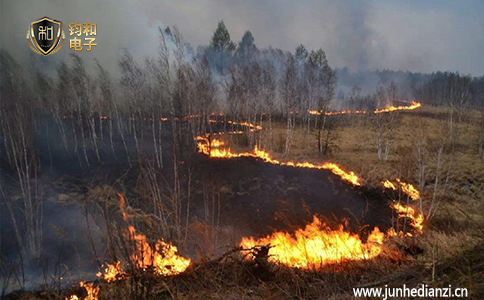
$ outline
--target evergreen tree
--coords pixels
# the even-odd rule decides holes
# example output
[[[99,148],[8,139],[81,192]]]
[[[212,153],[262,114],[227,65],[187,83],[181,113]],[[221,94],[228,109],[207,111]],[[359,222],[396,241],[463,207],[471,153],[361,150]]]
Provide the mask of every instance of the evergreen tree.
[[[234,50],[235,50],[235,44],[231,41],[229,32],[228,31],[224,23],[224,21],[220,21],[218,24],[217,29],[216,29],[212,38],[211,45],[212,49],[216,52],[226,52],[224,51],[230,52]]]
[[[319,50],[315,52],[313,50],[309,55],[309,62],[314,66],[316,66],[320,68],[324,68],[328,63],[325,53],[322,49],[319,49]]]
[[[296,49],[295,56],[297,61],[302,61],[306,60],[309,54],[307,50],[304,45],[300,44]]]
[[[243,62],[247,62],[251,60],[256,52],[257,52],[257,48],[254,43],[254,38],[251,32],[250,31],[246,31],[242,38],[241,42],[239,42],[238,48],[236,54],[237,58]]]
[[[220,21],[215,31],[210,44],[210,48],[213,53],[217,59],[215,60],[217,61],[216,66],[219,73],[223,75],[225,72],[225,65],[228,64],[232,56],[231,54],[235,49],[235,44],[231,41],[229,33],[223,21]]]

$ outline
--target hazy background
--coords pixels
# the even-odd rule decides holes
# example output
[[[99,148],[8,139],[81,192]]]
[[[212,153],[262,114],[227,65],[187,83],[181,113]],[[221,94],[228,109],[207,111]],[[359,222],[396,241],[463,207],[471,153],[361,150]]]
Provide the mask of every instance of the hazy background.
[[[347,66],[352,71],[360,70],[389,69],[418,72],[444,71],[449,70],[479,76],[484,74],[484,0],[461,0],[395,1],[381,0],[367,1],[349,0],[345,1],[313,0],[294,1],[290,0],[249,0],[245,1],[223,0],[131,0],[122,1],[23,0],[1,0],[0,46],[5,48],[26,64],[33,53],[27,45],[26,38],[29,21],[45,16],[63,21],[66,34],[66,41],[62,49],[54,55],[40,59],[47,68],[54,68],[59,59],[70,53],[68,22],[92,22],[98,25],[97,44],[91,52],[81,51],[83,58],[98,58],[102,64],[112,70],[116,67],[117,54],[124,46],[139,58],[155,53],[157,44],[157,26],[177,25],[185,38],[194,47],[208,44],[219,20],[224,20],[234,41],[238,43],[245,30],[251,30],[258,48],[270,46],[293,52],[296,46],[302,43],[309,49],[321,48],[326,51],[331,66],[341,68]]]

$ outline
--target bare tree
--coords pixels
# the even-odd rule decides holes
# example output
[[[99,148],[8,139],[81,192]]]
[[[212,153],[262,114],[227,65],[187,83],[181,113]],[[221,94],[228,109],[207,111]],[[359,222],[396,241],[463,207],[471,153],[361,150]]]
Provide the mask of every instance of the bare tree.
[[[122,73],[120,83],[123,88],[123,93],[125,101],[126,102],[129,114],[128,119],[128,129],[130,134],[132,134],[135,142],[137,156],[139,161],[141,160],[141,139],[142,139],[144,111],[147,111],[144,90],[146,83],[146,75],[145,70],[142,69],[126,49],[118,61],[118,63]]]
[[[101,95],[101,101],[102,111],[106,112],[106,114],[99,114],[100,118],[99,122],[102,124],[107,117],[109,136],[109,142],[112,154],[116,160],[116,154],[114,142],[114,119],[116,118],[119,123],[116,112],[117,108],[116,103],[113,91],[113,84],[109,73],[102,67],[100,63],[96,59],[96,64],[98,71],[98,78],[97,78]],[[103,130],[101,125],[101,134]]]
[[[200,116],[201,117],[196,119],[199,120],[200,124],[199,131],[194,134],[198,135],[201,133],[211,132],[210,114],[215,110],[215,99],[216,87],[212,77],[210,66],[206,57],[202,57],[199,61],[196,62],[195,69],[195,80],[194,92],[191,98],[193,98],[193,109],[192,114]]]
[[[314,59],[321,68],[318,80],[322,83],[318,84],[322,87],[322,96],[318,97],[318,108],[321,113],[320,118],[322,119],[320,123],[320,127],[318,131],[318,147],[319,153],[324,155],[327,153],[331,134],[333,131],[334,123],[327,122],[327,116],[325,113],[330,102],[333,100],[335,92],[336,84],[336,73],[331,69],[329,65],[324,51],[319,49],[314,56]],[[325,134],[322,133],[325,131]]]
[[[382,113],[377,112],[373,113],[372,112],[370,117],[375,130],[377,155],[379,161],[387,161],[393,144],[394,132],[396,128],[398,117],[398,112],[387,113],[383,112]],[[388,90],[383,87],[379,87],[373,97],[373,101],[372,110],[383,108],[388,101],[389,95]],[[390,86],[390,92],[392,92],[392,88]]]
[[[352,110],[364,110],[363,106],[366,98],[362,94],[362,89],[356,85],[352,87],[349,93],[348,100],[348,107]],[[356,140],[357,144],[357,148],[359,151],[362,147],[363,141],[363,129],[366,123],[366,119],[361,117],[359,114],[354,114],[350,116],[355,125]]]
[[[269,136],[268,149],[272,150],[274,146],[273,130],[272,121],[272,114],[274,113],[275,105],[276,92],[277,86],[275,70],[272,64],[267,61],[265,65],[262,70],[262,89],[261,93],[263,106],[261,114],[261,121],[263,115],[267,115]],[[262,140],[261,142],[258,144],[262,144]]]
[[[28,88],[24,80],[20,66],[6,51],[0,49],[0,68],[3,72],[0,89],[1,93],[0,112],[0,134],[4,140],[0,147],[7,158],[8,165],[13,171],[20,190],[19,201],[15,201],[14,197],[9,197],[2,186],[2,192],[14,224],[16,234],[19,248],[23,257],[37,258],[41,256],[42,246],[43,203],[42,186],[39,182],[39,165],[38,154],[33,141],[37,125],[34,120],[38,120],[35,115],[36,110],[35,99],[28,92]],[[15,214],[15,209],[21,212],[20,217]],[[23,234],[19,228],[24,228]]]
[[[280,92],[282,99],[284,107],[284,113],[286,116],[286,140],[284,150],[284,155],[288,155],[292,142],[293,135],[293,131],[295,126],[295,115],[294,111],[296,107],[297,79],[297,74],[294,57],[292,55],[288,55],[286,59],[285,70],[280,86],[281,91]]]
[[[425,213],[426,219],[431,219],[440,207],[441,199],[446,193],[446,189],[450,178],[454,156],[448,146],[446,148],[448,132],[449,129],[444,122],[437,125],[440,130],[438,135],[429,134],[428,128],[429,124],[424,120],[419,120],[411,134],[409,134],[412,147],[412,156],[415,166],[418,189],[420,194],[419,205],[419,210]]]
[[[449,117],[448,121],[449,131],[449,141],[453,146],[460,140],[460,126],[463,118],[468,109],[468,103],[470,95],[469,91],[470,79],[469,77],[462,77],[457,74],[452,73],[444,79],[446,80],[444,92],[444,96],[449,106]]]

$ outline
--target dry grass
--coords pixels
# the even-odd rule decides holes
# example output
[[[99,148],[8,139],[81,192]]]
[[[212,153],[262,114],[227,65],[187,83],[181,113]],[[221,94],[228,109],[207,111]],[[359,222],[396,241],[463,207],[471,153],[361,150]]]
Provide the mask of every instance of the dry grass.
[[[352,288],[359,286],[414,286],[423,283],[436,287],[465,287],[469,289],[471,298],[479,299],[484,293],[484,164],[477,152],[477,115],[472,111],[462,126],[461,135],[452,166],[446,193],[442,196],[440,208],[433,219],[425,224],[426,228],[423,235],[412,239],[398,240],[397,245],[411,245],[424,250],[421,255],[407,255],[398,263],[383,259],[360,263],[346,263],[337,267],[329,266],[316,272],[294,269],[275,264],[260,265],[242,260],[236,256],[219,263],[206,262],[191,266],[185,273],[172,277],[153,276],[147,273],[135,274],[129,279],[110,284],[101,283],[100,299],[352,299]],[[282,160],[305,160],[315,162],[326,160],[337,162],[345,169],[357,172],[367,186],[377,186],[384,179],[391,179],[404,176],[410,183],[415,183],[412,153],[412,138],[422,130],[431,139],[439,139],[446,119],[445,110],[439,108],[425,107],[417,111],[401,113],[395,135],[393,149],[388,161],[378,163],[373,129],[364,116],[344,117],[335,133],[330,155],[322,158],[317,152],[315,129],[307,137],[301,128],[296,128],[289,156],[283,157],[281,151],[285,136],[284,124],[274,124],[274,146],[271,154]],[[64,299],[54,293],[35,292],[13,295],[6,299]],[[430,189],[434,167],[429,163],[428,189]],[[424,201],[430,197],[430,191],[425,191]],[[263,131],[263,140],[268,140],[268,132]]]
[[[478,113],[472,110],[466,117],[460,129],[460,138],[451,159],[452,163],[445,193],[440,196],[440,207],[432,220],[427,223],[424,235],[414,240],[415,244],[424,249],[424,254],[418,258],[418,264],[424,269],[422,282],[429,282],[436,286],[450,284],[457,286],[470,288],[471,294],[475,299],[484,292],[484,268],[481,262],[484,246],[484,162],[478,154],[477,143],[479,130]],[[272,154],[280,159],[317,161],[328,160],[339,163],[344,169],[355,171],[364,181],[365,185],[378,186],[382,180],[403,177],[415,185],[412,142],[416,134],[424,134],[430,141],[441,139],[447,125],[447,112],[444,108],[425,107],[416,111],[400,113],[399,123],[395,132],[393,149],[388,161],[382,163],[377,160],[374,131],[369,122],[361,115],[345,117],[335,133],[331,154],[322,158],[317,152],[316,130],[312,130],[310,135],[306,136],[302,129],[296,129],[289,157],[284,157],[276,150],[281,147],[276,145]],[[424,192],[424,201],[430,200],[435,167],[431,158],[429,158],[427,188]],[[275,141],[284,142],[285,130],[284,126],[275,126],[274,133]]]
[[[347,280],[348,285],[341,281],[325,282],[325,288],[316,288],[317,292],[310,289],[293,290],[301,284],[314,287],[312,281],[306,277],[301,283],[290,276],[281,283],[275,280],[259,284],[255,294],[249,295],[242,293],[240,298],[257,298],[268,289],[281,292],[273,294],[276,298],[326,298],[339,299],[352,298],[349,287],[374,281],[378,282],[393,275],[406,274],[414,267],[420,270],[418,274],[411,278],[403,276],[388,281],[389,285],[398,286],[422,283],[437,287],[447,286],[451,284],[455,287],[468,287],[472,298],[477,298],[484,293],[484,251],[484,161],[480,159],[477,147],[478,131],[478,114],[472,110],[465,118],[460,128],[460,137],[455,147],[455,152],[445,159],[452,162],[445,193],[438,194],[440,206],[432,220],[427,222],[424,235],[404,241],[424,250],[423,254],[410,259],[412,267],[407,264],[388,266],[393,274],[386,274],[381,265],[376,264],[359,273],[359,280]],[[376,140],[374,130],[367,118],[361,115],[347,116],[338,116],[342,119],[333,137],[331,153],[325,157],[321,157],[317,151],[317,133],[314,127],[308,135],[304,129],[296,126],[289,155],[284,157],[282,153],[286,132],[285,124],[273,124],[274,144],[270,153],[278,159],[287,160],[318,162],[327,160],[339,163],[345,170],[354,171],[362,178],[365,185],[377,187],[385,179],[403,178],[410,183],[416,184],[416,175],[413,143],[417,135],[425,136],[429,143],[440,141],[445,134],[447,123],[447,112],[444,108],[424,107],[416,111],[400,113],[397,127],[394,133],[394,142],[388,161],[378,162],[376,151]],[[424,200],[424,207],[432,196],[435,170],[435,155],[430,153],[428,159],[426,185],[423,196]],[[316,276],[318,280],[345,276],[340,273],[322,272],[304,276]],[[268,131],[262,131],[263,139],[267,142],[269,135]],[[269,143],[264,148],[270,149]],[[346,269],[350,274],[353,270]]]

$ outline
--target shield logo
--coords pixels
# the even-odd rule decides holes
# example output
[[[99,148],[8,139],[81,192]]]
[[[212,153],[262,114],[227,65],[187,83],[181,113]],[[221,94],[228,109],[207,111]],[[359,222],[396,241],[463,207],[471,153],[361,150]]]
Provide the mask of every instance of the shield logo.
[[[64,33],[62,29],[62,22],[52,19],[48,17],[44,17],[37,20],[31,21],[27,38],[30,47],[37,53],[42,54],[46,56],[50,54],[54,53],[61,48],[65,38]]]

